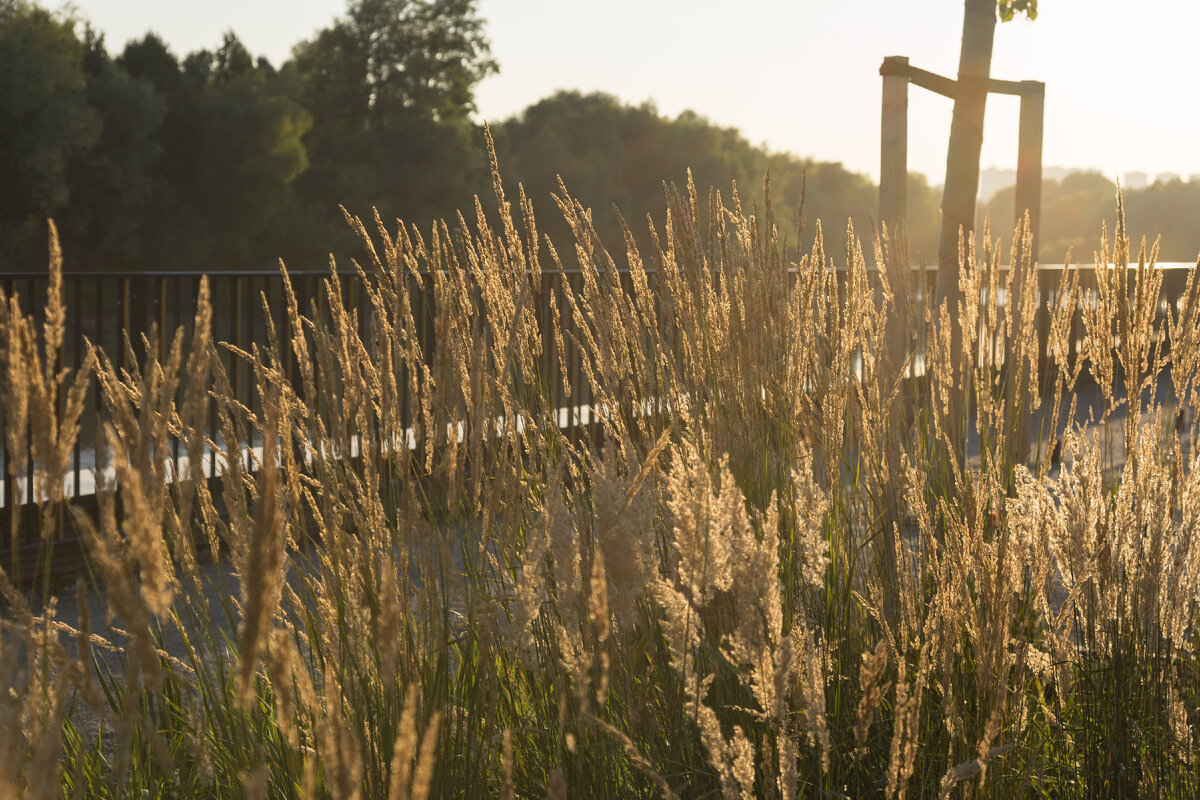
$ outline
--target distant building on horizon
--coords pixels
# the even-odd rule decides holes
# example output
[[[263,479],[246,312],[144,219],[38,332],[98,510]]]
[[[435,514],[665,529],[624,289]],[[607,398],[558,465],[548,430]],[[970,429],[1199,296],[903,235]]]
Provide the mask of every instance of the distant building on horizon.
[[[980,171],[978,203],[986,203],[1000,191],[1015,185],[1016,179],[1016,170],[988,167]],[[1043,167],[1043,180],[1053,180],[1060,181],[1069,174],[1080,170],[1061,167]]]
[[[979,183],[979,202],[986,203],[998,192],[1015,184],[1016,171],[1012,169],[1003,169],[992,167],[981,169]]]
[[[1148,176],[1146,172],[1138,171],[1126,172],[1122,181],[1122,189],[1127,190],[1135,190],[1147,188],[1148,183]]]
[[[1155,183],[1160,183],[1165,184],[1174,181],[1181,181],[1182,179],[1178,173],[1170,172],[1164,172],[1156,174]]]

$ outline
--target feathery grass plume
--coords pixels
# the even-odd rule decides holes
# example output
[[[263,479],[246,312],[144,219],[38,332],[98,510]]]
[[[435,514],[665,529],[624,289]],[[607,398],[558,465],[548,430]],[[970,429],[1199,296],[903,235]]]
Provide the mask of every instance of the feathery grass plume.
[[[899,677],[895,685],[895,715],[887,771],[886,797],[906,797],[908,779],[911,775],[911,760],[907,758],[906,752],[912,745],[905,745],[916,738],[915,730],[916,714],[919,709],[919,699],[911,695],[911,687],[907,677],[907,658],[901,655],[898,670]]]
[[[160,618],[167,614],[178,580],[172,564],[164,531],[164,522],[170,522],[174,514],[166,511],[169,498],[168,467],[169,441],[173,427],[179,433],[176,394],[183,364],[183,329],[178,329],[172,338],[165,363],[160,361],[157,351],[145,341],[146,359],[141,371],[122,369],[120,375],[109,358],[100,353],[95,357],[99,392],[113,423],[103,426],[106,449],[110,451],[123,505],[122,535],[138,568],[140,589],[149,612]],[[127,363],[136,364],[131,351]],[[190,552],[190,541],[181,547]],[[132,349],[127,336],[125,345]]]
[[[604,595],[619,626],[630,626],[635,618],[638,600],[653,582],[657,559],[654,551],[653,520],[658,505],[647,482],[648,475],[657,467],[658,456],[669,446],[669,435],[665,433],[650,452],[636,475],[621,477],[619,471],[617,448],[611,443],[606,446],[603,457],[593,461],[591,493],[595,519],[595,558],[602,562],[605,579]],[[625,452],[633,452],[630,444]]]
[[[24,316],[16,293],[10,298],[0,291],[0,398],[6,410],[7,481],[13,482],[26,470],[28,456],[33,456],[33,485],[27,489],[40,509],[40,538],[54,538],[62,532],[64,485],[69,470],[70,456],[78,436],[93,363],[90,355],[85,357],[71,380],[72,370],[60,364],[66,318],[62,272],[62,255],[54,222],[49,220],[49,276],[40,347],[33,316]],[[9,537],[15,551],[21,514],[10,515]],[[43,582],[50,566],[46,558],[40,558]]]
[[[940,797],[944,800],[950,797],[955,786],[960,783],[982,775],[988,762],[1011,749],[1011,745],[1001,747],[991,748],[986,755],[958,763],[948,769],[947,773],[942,777]]]
[[[307,687],[307,698],[304,691],[297,692],[297,682],[308,680],[307,672],[301,662],[290,633],[285,628],[277,627],[271,631],[268,649],[267,666],[279,729],[292,748],[299,747],[299,718],[302,713],[313,713],[313,700],[311,686]]]
[[[331,674],[331,684],[325,687],[323,714],[315,726],[316,751],[319,755],[327,789],[333,796],[350,800],[357,800],[362,794],[362,765],[361,744],[355,732],[349,727],[342,704],[341,687]]]
[[[542,518],[525,530],[525,547],[519,558],[519,575],[513,580],[513,601],[508,604],[508,624],[503,627],[503,636],[526,663],[533,664],[536,645],[533,626],[549,595],[551,573],[547,567],[551,544],[551,530],[564,524],[564,518],[568,513],[562,500],[560,478],[553,476],[547,480],[546,489],[547,499]],[[567,536],[561,531],[556,538],[563,539]]]
[[[245,772],[241,776],[242,791],[247,800],[265,800],[269,786],[270,770],[268,764],[261,763],[255,767]]]
[[[562,768],[556,767],[550,771],[547,786],[547,791],[546,796],[547,800],[566,800],[568,793],[568,786]]]
[[[1187,272],[1184,285],[1177,304],[1167,304],[1167,320],[1171,367],[1169,371],[1174,389],[1174,395],[1182,409],[1191,406],[1197,373],[1200,373],[1200,329],[1200,281],[1196,281],[1196,271],[1200,264],[1200,258],[1198,264]]]
[[[706,693],[713,676],[709,674],[694,697],[689,697],[689,704],[695,708],[696,722],[710,767],[716,771],[723,797],[727,800],[739,800],[740,794],[738,777],[744,777],[744,773],[735,776],[735,762],[743,753],[746,742],[740,727],[735,729],[735,737],[732,741],[726,740],[721,729],[720,722],[715,712],[710,706],[698,699]],[[744,761],[737,766],[745,767]]]
[[[121,527],[122,539],[137,570],[139,591],[148,611],[161,618],[167,614],[173,598],[175,580],[161,526],[161,505],[156,504],[152,489],[149,497],[146,488],[146,483],[154,481],[140,467],[132,462],[123,442],[112,427],[108,427],[105,434],[112,454],[124,512]]]
[[[45,376],[39,383],[45,388],[35,392],[37,401],[45,401],[43,424],[34,426],[33,444],[35,457],[39,462],[39,479],[43,486],[39,494],[47,494],[54,503],[62,500],[64,480],[68,472],[70,455],[78,437],[93,360],[90,355],[86,356],[76,372],[60,412],[59,396],[70,374],[70,370],[59,366],[66,329],[66,315],[62,276],[62,255],[55,224],[50,220],[50,276],[44,323]],[[44,440],[39,431],[45,431]]]
[[[693,602],[702,603],[715,593],[728,591],[732,585],[730,534],[735,530],[749,529],[750,524],[742,503],[742,496],[723,463],[720,471],[721,481],[714,481],[697,445],[685,437],[674,452],[666,483],[667,503],[673,524],[672,549],[669,567],[670,573],[678,576],[679,585]]]
[[[65,313],[61,272],[62,258],[55,227],[52,220],[49,224],[49,284],[44,312],[43,339],[44,351],[39,353],[36,333],[30,317],[27,332],[21,339],[24,345],[23,364],[25,382],[29,393],[29,407],[38,411],[30,419],[30,445],[38,475],[39,486],[35,487],[35,496],[39,502],[57,488],[57,499],[61,499],[61,486],[55,487],[44,480],[46,469],[52,464],[57,442],[57,390],[63,376],[58,375],[58,358],[64,334]]]
[[[1068,419],[1073,419],[1076,399],[1075,388],[1079,377],[1086,362],[1086,348],[1083,354],[1076,353],[1074,323],[1075,317],[1080,301],[1080,281],[1078,268],[1072,265],[1069,253],[1061,271],[1058,288],[1054,293],[1053,305],[1047,309],[1049,320],[1046,343],[1046,353],[1049,364],[1053,366],[1051,411],[1046,420],[1049,427],[1043,432],[1052,438],[1056,436],[1064,396],[1068,397],[1069,412]],[[1056,455],[1053,447],[1047,447],[1039,466],[1039,474],[1044,477],[1054,464]]]
[[[172,433],[183,441],[188,463],[188,479],[179,481],[180,494],[175,506],[185,513],[191,510],[194,492],[206,490],[204,468],[204,430],[209,408],[208,403],[209,374],[215,354],[212,348],[211,332],[213,313],[208,276],[202,276],[199,283],[189,353],[184,369],[187,379],[182,403],[171,423]],[[210,541],[210,551],[214,549],[215,539]]]
[[[81,697],[88,707],[94,709],[100,708],[102,702],[95,678],[95,667],[92,649],[90,611],[86,586],[81,577],[76,583],[76,605],[79,616],[79,627],[76,637],[76,659],[75,663],[78,673],[78,685]]]
[[[28,752],[23,796],[39,800],[59,797],[61,790],[60,779],[63,724],[69,696],[68,673],[59,653],[54,665],[59,674],[53,678],[46,674],[38,675],[38,685],[31,686],[22,725]],[[49,619],[44,619],[43,635],[49,636]]]
[[[1042,400],[1040,377],[1041,356],[1036,321],[1039,310],[1039,266],[1032,258],[1032,229],[1027,212],[1018,222],[1010,250],[1009,268],[1004,281],[1005,304],[1002,324],[1003,346],[1001,365],[1003,385],[1001,414],[998,420],[1003,426],[1004,475],[1009,475],[1017,465],[1029,458],[1032,415],[1040,409]]]
[[[243,617],[238,633],[240,668],[238,675],[238,694],[242,704],[250,704],[254,693],[253,681],[257,668],[258,656],[270,635],[269,628],[278,608],[286,567],[286,522],[279,508],[279,470],[276,460],[278,411],[273,398],[264,395],[264,436],[261,483],[254,523],[245,562],[239,568],[242,587],[242,607]]]
[[[249,410],[237,398],[227,372],[219,359],[214,359],[211,366],[213,386],[211,392],[218,422],[217,426],[220,439],[225,445],[223,450],[214,442],[209,443],[215,457],[220,459],[221,467],[218,471],[220,479],[224,516],[221,527],[234,564],[244,563],[253,526],[253,518],[249,504],[255,497],[257,490],[252,477],[247,474],[247,467],[238,445],[249,440],[248,427],[254,423]]]
[[[419,736],[416,723],[417,711],[418,688],[415,683],[409,685],[405,695],[404,708],[391,762],[388,794],[389,800],[407,800],[412,776],[413,762],[417,755],[419,744]]]
[[[441,717],[440,712],[435,712],[428,721],[413,775],[413,782],[411,796],[411,800],[426,800],[430,792],[434,775],[434,767],[437,754],[435,748],[439,741],[438,735]]]
[[[754,749],[739,726],[734,726],[733,736],[728,745],[731,759],[731,771],[741,791],[740,795],[743,800],[753,800],[756,775],[754,753]]]
[[[875,712],[878,708],[888,687],[886,684],[880,684],[880,679],[887,664],[887,650],[884,642],[880,641],[873,650],[862,654],[862,663],[860,667],[859,680],[862,696],[858,706],[857,719],[854,729],[854,737],[857,744],[861,745],[865,743]]]
[[[29,453],[24,446],[29,416],[29,390],[25,354],[35,347],[29,343],[32,338],[32,319],[25,316],[21,308],[18,296],[5,297],[0,289],[0,332],[3,336],[3,346],[0,350],[3,356],[4,380],[2,384],[6,426],[5,434],[7,442],[7,482],[15,481],[25,470]],[[19,515],[11,515],[10,540],[15,543],[18,535]]]
[[[512,758],[513,760],[511,729],[505,728],[502,737],[501,780],[501,790],[500,794],[501,800],[514,800],[512,768]]]
[[[1176,681],[1168,681],[1166,687],[1168,692],[1166,713],[1168,718],[1169,728],[1174,738],[1172,749],[1176,757],[1185,763],[1191,764],[1196,757],[1193,751],[1195,740],[1195,734],[1194,725],[1188,720],[1192,713],[1182,699]]]
[[[611,632],[611,612],[608,599],[608,580],[602,551],[594,550],[592,554],[591,579],[589,583],[588,604],[588,619],[591,625],[590,637],[595,654],[589,660],[598,663],[598,678],[587,688],[595,694],[597,704],[602,707],[605,703],[609,680],[610,658],[607,645]]]
[[[411,603],[406,593],[407,581],[397,571],[391,548],[387,546],[380,569],[379,611],[376,626],[380,644],[381,673],[383,680],[389,683],[397,679],[397,669],[404,657],[404,640],[403,635],[411,609]]]
[[[44,334],[45,362],[48,371],[46,375],[47,383],[53,374],[49,370],[55,370],[57,358],[60,352],[65,335],[66,323],[65,305],[63,297],[62,264],[62,253],[56,225],[52,220],[47,220],[49,237],[49,283],[43,328]]]
[[[1178,507],[1178,523],[1173,522],[1172,541],[1168,546],[1170,560],[1160,585],[1163,635],[1182,651],[1188,648],[1187,632],[1196,612],[1194,601],[1200,593],[1200,472],[1192,468],[1181,482]]]
[[[107,620],[110,625],[116,617],[121,620],[131,641],[129,649],[131,656],[124,665],[126,687],[135,687],[140,679],[144,679],[147,688],[156,691],[162,687],[162,681],[156,649],[152,640],[151,622],[152,614],[147,600],[162,600],[161,595],[153,591],[143,592],[140,585],[139,564],[133,548],[121,532],[116,515],[115,488],[103,479],[105,464],[100,460],[96,474],[101,477],[97,484],[98,515],[96,520],[78,507],[70,508],[75,522],[87,548],[91,566],[104,584]],[[133,702],[136,698],[130,694],[125,702]]]
[[[830,500],[814,479],[812,453],[807,447],[802,445],[796,459],[796,464],[791,475],[793,506],[790,511],[792,529],[791,538],[796,553],[793,561],[800,574],[800,584],[814,591],[820,591],[825,585],[826,574],[830,564],[829,543],[824,534],[823,523],[829,511]]]
[[[785,634],[778,550],[779,517],[774,502],[768,516],[753,526],[724,457],[717,465],[718,481],[712,481],[695,445],[684,436],[667,479],[667,505],[673,516],[672,558],[667,568],[678,577],[678,587],[660,580],[656,596],[664,612],[664,628],[672,645],[673,659],[694,712],[710,765],[718,771],[725,796],[733,796],[735,786],[748,793],[756,775],[754,749],[738,726],[733,740],[725,739],[716,714],[705,699],[705,687],[716,675],[696,672],[694,656],[682,651],[708,639],[730,665],[742,673],[738,681],[757,707],[757,714],[779,726],[783,739],[793,737],[791,709],[803,709],[811,743],[820,747],[822,768],[828,769],[830,744],[825,715],[825,673],[811,632],[800,614],[793,621],[793,628]]]
[[[423,735],[419,734],[417,727],[419,696],[416,684],[410,686],[406,694],[403,714],[391,762],[388,796],[389,800],[426,800],[431,788],[436,753],[434,749],[439,739],[441,713],[435,712],[430,716]]]

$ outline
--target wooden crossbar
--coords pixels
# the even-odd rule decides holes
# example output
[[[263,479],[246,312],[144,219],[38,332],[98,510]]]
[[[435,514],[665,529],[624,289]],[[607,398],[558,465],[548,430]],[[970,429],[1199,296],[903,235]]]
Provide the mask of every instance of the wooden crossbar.
[[[903,77],[913,84],[954,100],[958,93],[959,81],[910,65],[906,57],[885,57],[878,73],[884,77]],[[1004,94],[1024,97],[1028,95],[1044,94],[1044,83],[1039,81],[1013,81],[988,78],[988,93]]]

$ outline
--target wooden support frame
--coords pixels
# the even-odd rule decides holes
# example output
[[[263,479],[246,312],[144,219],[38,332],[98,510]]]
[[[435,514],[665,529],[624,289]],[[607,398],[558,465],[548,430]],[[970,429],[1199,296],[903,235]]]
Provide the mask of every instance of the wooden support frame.
[[[894,56],[885,59],[880,71],[883,81],[881,125],[881,168],[879,188],[879,219],[891,234],[896,234],[906,218],[907,170],[907,125],[909,69],[908,57]]]
[[[879,218],[896,240],[903,235],[906,220],[908,87],[910,83],[952,99],[958,97],[959,81],[914,67],[905,56],[889,56],[884,59],[879,71],[883,79],[881,126],[881,162],[879,193]],[[1015,95],[1021,98],[1018,144],[1018,164],[1015,194],[1017,223],[1029,212],[1031,244],[1030,258],[1037,261],[1040,218],[1045,83],[1038,81],[1012,81],[988,79],[988,93]]]
[[[1018,224],[1025,212],[1029,213],[1031,245],[1031,260],[1037,261],[1042,182],[1042,158],[1044,111],[1044,82],[1027,81],[1022,84],[1027,88],[1020,96],[1017,178],[1015,192],[1016,215]]]

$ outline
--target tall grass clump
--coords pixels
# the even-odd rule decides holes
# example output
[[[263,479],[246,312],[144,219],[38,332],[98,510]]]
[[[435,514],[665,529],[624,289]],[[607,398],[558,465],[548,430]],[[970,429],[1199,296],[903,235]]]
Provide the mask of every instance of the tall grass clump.
[[[780,239],[768,192],[750,209],[737,194],[667,188],[665,217],[611,251],[563,185],[555,197],[572,239],[542,239],[524,191],[512,202],[496,170],[495,206],[422,230],[347,217],[363,241],[365,302],[349,299],[335,270],[307,306],[287,283],[287,311],[274,315],[264,299],[267,338],[249,350],[213,341],[213,302],[203,284],[190,331],[130,334],[123,369],[94,347],[76,376],[55,367],[65,334],[56,244],[43,332],[13,296],[0,296],[1,389],[13,454],[31,439],[46,553],[65,529],[85,545],[89,573],[67,592],[50,578],[51,555],[33,584],[0,577],[5,603],[0,661],[0,795],[332,797],[704,797],[1193,796],[1198,790],[1196,629],[1200,565],[1200,473],[1192,469],[1196,432],[1182,421],[1200,375],[1200,287],[1191,271],[1181,301],[1163,313],[1153,250],[1131,258],[1120,217],[1087,278],[1070,262],[1048,293],[1019,228],[1010,269],[994,239],[963,240],[958,296],[934,301],[885,233],[866,254],[852,229],[835,256],[818,226],[811,251],[796,255]],[[92,509],[59,492],[89,384],[105,401],[96,450],[109,466]],[[254,376],[255,402],[239,400],[228,367],[229,354]],[[1088,417],[1078,410],[1088,391],[1100,398]]]

